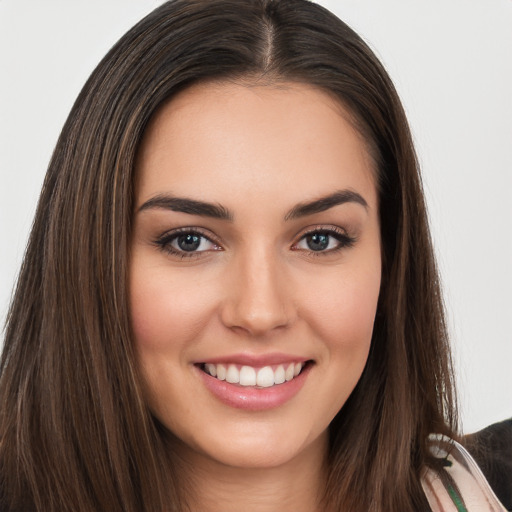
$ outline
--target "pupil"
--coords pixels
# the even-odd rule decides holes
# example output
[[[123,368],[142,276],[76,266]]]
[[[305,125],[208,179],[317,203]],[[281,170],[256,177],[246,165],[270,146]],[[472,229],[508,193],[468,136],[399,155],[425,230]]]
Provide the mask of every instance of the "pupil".
[[[314,251],[319,251],[323,250],[327,248],[329,244],[329,235],[325,234],[317,233],[307,237],[307,244],[310,249]]]
[[[186,234],[178,237],[177,243],[181,250],[190,252],[196,250],[199,246],[201,241],[199,236],[192,234]]]

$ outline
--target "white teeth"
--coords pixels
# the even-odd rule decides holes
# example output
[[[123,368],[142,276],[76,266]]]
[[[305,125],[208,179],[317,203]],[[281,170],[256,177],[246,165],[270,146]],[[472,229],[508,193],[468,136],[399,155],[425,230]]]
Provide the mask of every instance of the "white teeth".
[[[245,386],[255,386],[257,381],[256,376],[256,372],[254,368],[247,366],[243,366],[240,370],[240,377],[239,381],[240,385]]]
[[[281,384],[285,382],[285,372],[284,368],[281,364],[276,370],[274,373],[274,380],[275,384]]]
[[[220,364],[219,365],[215,365],[217,366],[216,371],[217,376],[216,374],[217,379],[221,380],[225,380],[226,378],[226,369],[224,365]]]
[[[286,381],[289,381],[293,379],[294,375],[294,370],[295,366],[292,362],[287,368],[285,373],[285,377]]]
[[[239,383],[240,379],[240,375],[239,371],[235,365],[230,365],[228,368],[226,375],[226,382],[233,383]]]
[[[264,388],[290,381],[299,374],[304,366],[304,363],[299,362],[286,365],[279,365],[274,369],[270,366],[266,366],[258,370],[250,366],[244,365],[239,368],[234,364],[229,365],[206,363],[204,367],[205,372],[218,379],[233,384],[238,384],[242,386],[256,386]]]
[[[216,377],[217,375],[217,370],[216,365],[209,363],[205,365],[206,372],[207,371],[211,376]]]
[[[267,366],[260,369],[257,374],[256,382],[258,386],[263,387],[269,387],[274,385],[274,373],[271,367]]]

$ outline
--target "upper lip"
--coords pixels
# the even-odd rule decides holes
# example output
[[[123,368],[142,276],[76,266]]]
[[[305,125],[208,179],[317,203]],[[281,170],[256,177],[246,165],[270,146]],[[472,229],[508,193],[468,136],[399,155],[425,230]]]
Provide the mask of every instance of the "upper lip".
[[[196,364],[235,364],[256,367],[260,367],[290,363],[305,362],[311,359],[306,357],[295,355],[279,353],[261,354],[243,354],[233,354],[211,358],[209,358],[196,362]]]

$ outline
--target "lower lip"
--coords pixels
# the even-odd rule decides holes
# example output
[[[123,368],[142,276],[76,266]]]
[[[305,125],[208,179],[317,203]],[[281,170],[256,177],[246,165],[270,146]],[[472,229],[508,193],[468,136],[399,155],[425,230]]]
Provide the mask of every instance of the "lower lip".
[[[207,389],[222,402],[227,405],[235,408],[256,411],[266,410],[278,407],[284,404],[293,398],[301,389],[313,365],[307,364],[298,376],[285,383],[266,388],[245,387],[223,381],[211,376],[199,368],[197,369]]]

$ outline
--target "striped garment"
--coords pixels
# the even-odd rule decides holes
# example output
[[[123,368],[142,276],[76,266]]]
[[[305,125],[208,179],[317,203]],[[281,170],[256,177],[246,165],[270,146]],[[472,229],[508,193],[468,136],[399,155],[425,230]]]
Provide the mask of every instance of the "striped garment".
[[[433,512],[506,512],[505,508],[500,502],[494,493],[477,464],[465,448],[458,443],[443,436],[433,435],[431,439],[430,449],[433,456],[442,461],[443,470],[439,471],[429,468],[425,469],[422,479],[423,488]]]

